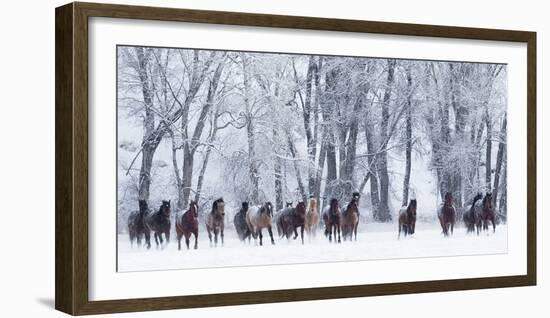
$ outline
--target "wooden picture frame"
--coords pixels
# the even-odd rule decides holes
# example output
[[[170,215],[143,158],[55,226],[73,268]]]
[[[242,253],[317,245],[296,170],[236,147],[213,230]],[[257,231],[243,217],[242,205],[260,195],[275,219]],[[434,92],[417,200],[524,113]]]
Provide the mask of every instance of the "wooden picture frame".
[[[56,97],[56,190],[55,244],[56,248],[55,283],[55,309],[74,315],[218,306],[372,296],[536,285],[536,33],[532,32],[410,24],[304,17],[148,7],[74,2],[56,9],[56,55],[55,59],[56,73],[55,93]],[[89,278],[88,245],[88,87],[88,21],[89,17],[108,17],[120,19],[138,19],[281,28],[373,33],[380,34],[519,42],[527,44],[527,154],[527,255],[527,275],[397,283],[280,290],[150,298],[144,299],[117,299],[102,301],[90,301],[88,295]]]

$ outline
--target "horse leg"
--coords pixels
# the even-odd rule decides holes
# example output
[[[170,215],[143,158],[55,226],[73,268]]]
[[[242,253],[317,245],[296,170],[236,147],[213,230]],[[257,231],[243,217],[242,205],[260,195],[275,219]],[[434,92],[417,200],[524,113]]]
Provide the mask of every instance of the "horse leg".
[[[150,235],[150,234],[147,230],[144,235],[145,236],[145,240],[147,247],[147,249],[150,249],[151,248]]]
[[[224,226],[222,226],[220,230],[220,234],[221,244],[223,247],[224,243]]]
[[[262,240],[263,236],[262,234],[262,230],[261,227],[258,231],[259,239],[260,246],[264,245],[263,244]]]
[[[301,236],[302,246],[304,243],[304,226],[301,226],[301,230],[300,234]]]
[[[333,228],[332,230],[332,225],[330,225],[328,229],[329,229],[328,234],[329,238],[329,242],[332,242],[332,234]],[[326,234],[326,229],[325,232]]]
[[[215,227],[214,232],[214,246],[217,247],[218,241],[218,231]]]
[[[357,234],[358,226],[358,222],[357,222],[354,227],[354,234],[355,238],[354,236],[355,241],[357,241]]]
[[[181,240],[182,236],[179,234],[177,234],[178,248],[178,250],[181,250]]]
[[[158,248],[159,243],[158,238],[158,233],[156,232],[153,233],[156,245]]]
[[[341,231],[340,227],[342,226],[338,225],[337,227],[338,233],[338,243],[341,243]]]
[[[210,228],[207,225],[207,230],[209,241],[210,247],[212,247],[212,236]]]
[[[193,233],[195,237],[194,249],[198,249],[198,232],[195,232]]]
[[[190,237],[190,233],[186,235],[185,234],[185,238],[186,248],[189,249]]]
[[[272,245],[276,244],[275,243],[273,235],[272,227],[270,226],[266,229],[268,229],[268,232],[270,236],[271,242]]]
[[[168,244],[170,239],[170,229],[167,229],[165,232],[166,240],[166,244]]]
[[[494,216],[491,220],[493,228],[493,233],[495,233],[496,227],[495,219]]]

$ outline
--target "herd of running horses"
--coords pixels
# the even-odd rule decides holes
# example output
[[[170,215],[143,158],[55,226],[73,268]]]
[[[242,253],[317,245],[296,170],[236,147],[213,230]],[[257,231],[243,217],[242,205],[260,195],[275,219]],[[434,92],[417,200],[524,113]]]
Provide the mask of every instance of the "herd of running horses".
[[[315,198],[310,198],[308,206],[303,201],[296,204],[286,203],[286,207],[274,214],[272,202],[266,202],[262,205],[250,206],[248,202],[243,202],[240,209],[234,216],[234,226],[239,239],[243,241],[259,238],[259,245],[263,245],[263,228],[269,233],[271,244],[275,244],[272,228],[274,224],[280,238],[297,239],[299,235],[304,245],[304,230],[310,238],[315,238],[321,219],[324,224],[324,234],[330,242],[341,243],[341,239],[346,240],[357,240],[357,231],[360,217],[359,206],[360,193],[354,191],[349,202],[342,211],[338,199],[332,198],[320,216]],[[147,249],[151,247],[151,232],[157,246],[162,246],[164,239],[169,242],[171,229],[171,201],[163,201],[157,212],[151,213],[145,200],[139,200],[139,210],[131,213],[128,219],[128,227],[131,244],[135,240],[140,247],[144,238]],[[478,193],[473,199],[470,207],[463,212],[463,220],[468,233],[475,232],[479,235],[480,231],[488,229],[491,221],[494,233],[496,225],[496,216],[491,193],[482,194]],[[186,246],[189,250],[190,238],[194,236],[194,249],[198,249],[199,216],[197,202],[191,201],[187,210],[180,216],[176,218],[175,227],[179,250],[181,247],[181,241],[184,237]],[[219,239],[222,246],[224,242],[225,214],[225,203],[222,197],[213,202],[211,211],[206,215],[205,224],[211,246],[217,246]],[[454,206],[452,193],[447,192],[437,214],[444,236],[452,236],[457,218],[457,212]],[[417,200],[412,198],[408,205],[401,208],[398,215],[398,239],[403,231],[404,237],[415,233]]]

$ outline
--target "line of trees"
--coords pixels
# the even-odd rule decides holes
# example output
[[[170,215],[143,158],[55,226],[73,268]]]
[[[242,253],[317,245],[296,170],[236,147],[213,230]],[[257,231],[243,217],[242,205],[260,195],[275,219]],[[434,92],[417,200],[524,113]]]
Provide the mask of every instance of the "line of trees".
[[[123,200],[150,199],[152,184],[168,178],[174,190],[178,209],[183,210],[191,199],[203,204],[211,197],[224,195],[254,204],[267,200],[274,201],[277,209],[282,208],[285,201],[305,200],[312,195],[323,203],[334,197],[346,200],[353,191],[364,193],[375,221],[392,221],[392,196],[398,197],[399,204],[407,203],[414,189],[413,158],[425,158],[437,184],[435,192],[442,197],[448,190],[454,194],[456,205],[463,206],[477,191],[492,191],[501,215],[506,216],[506,70],[505,65],[491,64],[307,55],[298,55],[136,47],[118,47],[118,92],[119,126],[133,123],[143,128],[140,144],[130,151],[131,157],[118,165],[125,179]],[[155,157],[169,162],[171,173],[155,176]],[[394,195],[396,175],[401,177],[402,192]],[[170,151],[157,151],[163,142]],[[397,159],[404,164],[391,165]]]

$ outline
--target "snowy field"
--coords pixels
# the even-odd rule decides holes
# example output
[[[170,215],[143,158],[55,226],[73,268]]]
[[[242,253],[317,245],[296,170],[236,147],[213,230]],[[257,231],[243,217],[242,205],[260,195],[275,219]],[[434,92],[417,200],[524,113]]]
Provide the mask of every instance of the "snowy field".
[[[360,224],[357,241],[332,244],[318,231],[317,239],[310,241],[306,236],[304,245],[299,244],[301,240],[289,241],[275,237],[275,245],[270,244],[268,232],[264,230],[264,245],[260,246],[252,240],[250,244],[239,241],[231,223],[225,233],[225,243],[223,247],[210,247],[206,231],[200,227],[198,250],[187,250],[182,238],[182,250],[178,251],[174,232],[169,244],[163,248],[156,248],[152,237],[152,249],[131,247],[127,234],[118,236],[118,272],[182,269],[289,264],[407,258],[500,254],[507,252],[507,225],[498,225],[495,233],[483,233],[478,236],[467,233],[462,226],[455,227],[454,236],[446,238],[442,236],[439,225],[431,223],[417,223],[416,232],[413,236],[397,240],[397,224],[373,224]],[[192,237],[191,246],[194,242]]]

